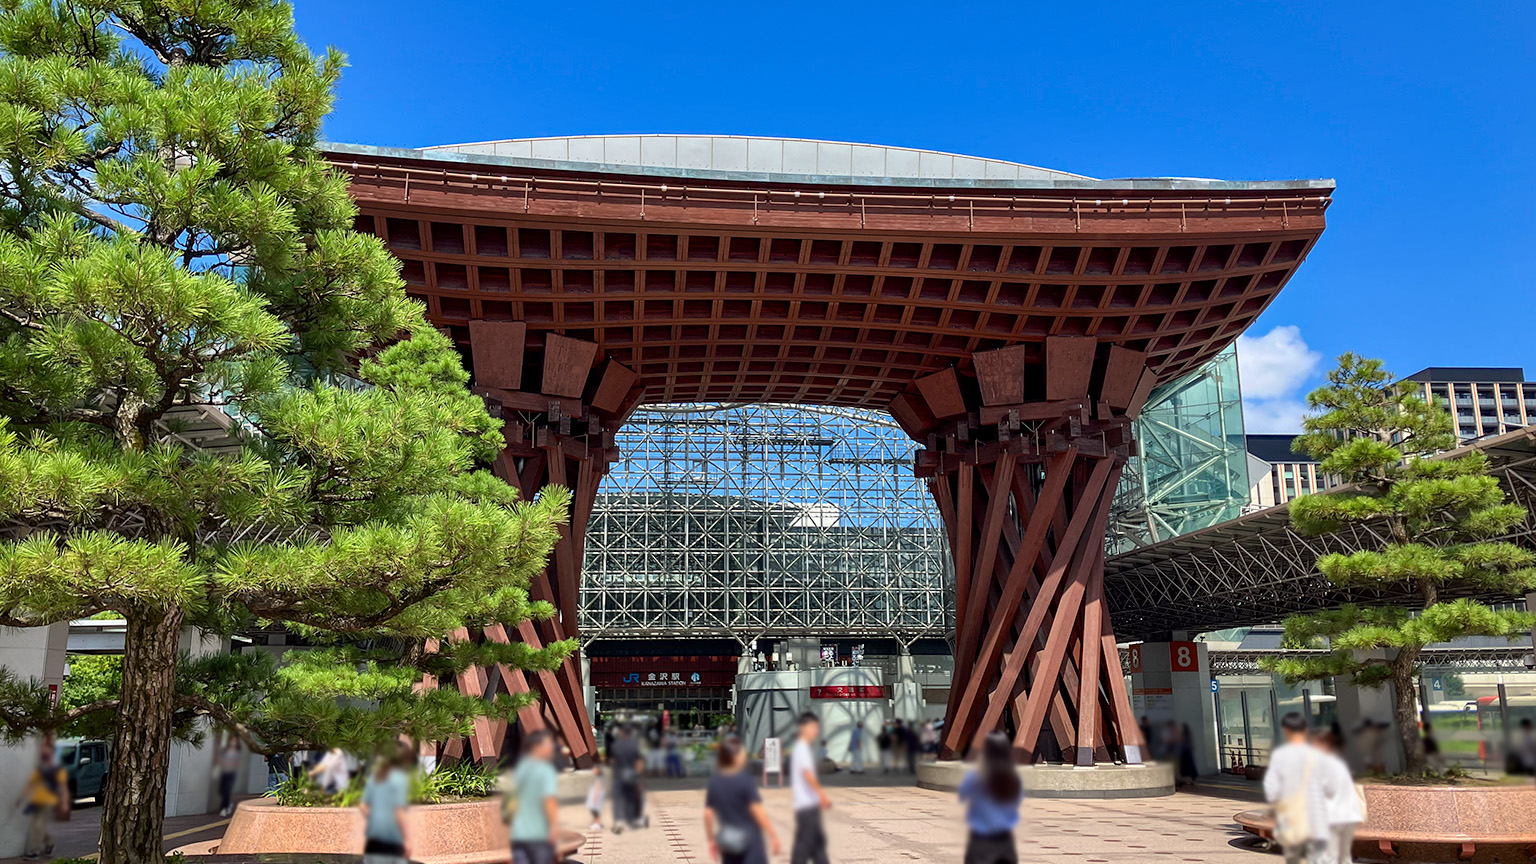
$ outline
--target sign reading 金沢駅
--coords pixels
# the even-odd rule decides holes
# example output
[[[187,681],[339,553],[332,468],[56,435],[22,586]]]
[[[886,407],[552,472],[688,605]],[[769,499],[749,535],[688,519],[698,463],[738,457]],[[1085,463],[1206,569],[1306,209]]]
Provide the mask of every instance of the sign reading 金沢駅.
[[[737,667],[737,658],[730,656],[672,656],[668,657],[591,657],[591,682],[593,686],[608,688],[632,687],[729,687],[734,683]]]

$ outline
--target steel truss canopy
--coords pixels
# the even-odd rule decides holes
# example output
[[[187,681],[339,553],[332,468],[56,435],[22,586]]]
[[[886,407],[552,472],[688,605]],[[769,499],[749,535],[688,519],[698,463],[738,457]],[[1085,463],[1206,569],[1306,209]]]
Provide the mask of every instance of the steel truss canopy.
[[[1247,624],[1275,622],[1290,614],[1334,608],[1345,603],[1419,605],[1415,592],[1392,587],[1336,587],[1318,572],[1314,563],[1323,554],[1382,548],[1387,540],[1378,525],[1352,526],[1336,533],[1313,537],[1301,535],[1291,527],[1287,505],[1279,505],[1194,533],[1109,557],[1105,567],[1105,587],[1121,638],[1138,639],[1173,630],[1208,631]],[[1527,508],[1527,519],[1506,540],[1528,546],[1536,545],[1536,522],[1529,513],[1536,508],[1536,428],[1527,427],[1434,457],[1448,459],[1475,449],[1485,453],[1509,498]],[[1458,594],[1447,590],[1445,597],[1478,596],[1486,600],[1515,599],[1503,596]]]
[[[1200,367],[1235,340],[1293,275],[1324,229],[1332,181],[1249,183],[1167,178],[1099,180],[1007,162],[869,145],[702,136],[607,136],[499,142],[415,151],[328,145],[328,159],[350,174],[360,230],[378,235],[401,260],[407,289],[468,356],[476,389],[506,421],[496,472],[530,496],[551,482],[573,489],[573,518],[530,596],[551,602],[559,614],[515,634],[532,645],[578,636],[583,560],[600,483],[620,456],[617,438],[640,407],[682,404],[774,403],[882,410],[918,445],[912,469],[938,507],[953,565],[956,672],[941,750],[961,753],[980,729],[1006,729],[1021,757],[1139,762],[1142,743],[1120,672],[1103,578],[1104,538],[1111,500],[1134,444],[1131,427],[1154,388]],[[525,725],[555,724],[582,765],[594,748],[574,659],[540,676],[545,702],[520,718]],[[743,508],[732,530],[772,525],[772,510]],[[471,742],[477,755],[497,749],[501,733],[486,729]],[[475,670],[458,685],[486,693]]]

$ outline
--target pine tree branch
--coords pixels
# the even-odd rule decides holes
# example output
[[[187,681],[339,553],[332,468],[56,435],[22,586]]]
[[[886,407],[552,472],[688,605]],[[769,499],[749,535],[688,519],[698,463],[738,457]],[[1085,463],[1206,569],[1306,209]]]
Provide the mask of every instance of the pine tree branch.
[[[55,712],[44,715],[33,715],[14,711],[0,703],[0,722],[10,729],[18,732],[28,730],[50,732],[90,715],[105,711],[115,711],[120,705],[119,698],[109,698],[79,706],[63,712]]]
[[[268,756],[299,750],[326,749],[310,740],[289,741],[282,747],[272,747],[257,738],[253,732],[231,712],[222,706],[203,697],[186,694],[176,696],[176,702],[178,706],[209,717],[235,734],[250,751],[259,755]]]

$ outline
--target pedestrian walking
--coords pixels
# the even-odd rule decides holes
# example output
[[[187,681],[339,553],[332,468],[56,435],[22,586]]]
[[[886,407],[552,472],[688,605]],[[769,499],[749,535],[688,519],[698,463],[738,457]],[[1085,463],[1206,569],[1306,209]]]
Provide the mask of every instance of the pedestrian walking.
[[[600,818],[603,805],[603,784],[601,764],[593,764],[593,781],[589,789],[586,799],[586,806],[591,815],[591,822],[588,829],[595,832],[602,829]]]
[[[30,859],[53,855],[54,843],[49,830],[55,817],[67,819],[71,804],[66,771],[56,763],[54,743],[45,738],[40,745],[37,763],[16,802],[28,818],[24,857]]]
[[[884,723],[877,737],[877,745],[882,774],[889,773],[892,762],[892,752],[893,740],[892,729],[890,723]]]
[[[555,753],[554,740],[549,730],[536,730],[525,738],[522,756],[512,774],[504,805],[510,812],[509,831],[512,847],[512,864],[555,864],[559,838],[558,815],[557,776],[553,763]]]
[[[824,830],[821,811],[831,807],[830,800],[819,783],[814,749],[820,733],[820,724],[814,713],[806,712],[798,719],[798,737],[791,754],[791,793],[795,822],[795,832],[791,855],[791,864],[829,864],[826,835]]]
[[[1331,835],[1330,847],[1335,856],[1331,864],[1350,864],[1353,860],[1352,850],[1354,833],[1365,817],[1365,809],[1360,791],[1355,785],[1348,766],[1342,755],[1343,736],[1336,726],[1319,732],[1315,739],[1326,769],[1331,773],[1330,794],[1326,807]]]
[[[663,737],[665,752],[665,773],[668,778],[676,777],[680,778],[684,776],[682,762],[677,737],[673,732],[666,732]]]
[[[983,739],[979,764],[967,772],[958,789],[958,797],[965,803],[968,834],[963,864],[1018,864],[1017,849],[1013,832],[1019,820],[1020,807],[1023,800],[1023,789],[1013,758],[1012,742],[1004,732],[992,732]]]
[[[910,723],[905,728],[905,738],[907,765],[908,773],[915,774],[918,758],[921,751],[921,744],[916,723]]]
[[[716,770],[707,787],[704,818],[710,856],[724,864],[768,864],[768,853],[764,844],[765,836],[774,856],[781,854],[780,842],[762,803],[756,780],[745,769],[747,754],[739,739],[732,736],[723,739],[717,752]]]
[[[645,765],[645,758],[640,749],[635,730],[632,726],[626,725],[620,728],[610,753],[610,766],[613,776],[611,789],[614,809],[613,833],[621,833],[625,827],[637,827],[641,817],[641,778]]]
[[[1276,809],[1275,837],[1282,847],[1287,864],[1336,864],[1337,853],[1332,846],[1328,802],[1338,794],[1336,777],[1329,768],[1324,755],[1308,741],[1308,723],[1300,713],[1292,712],[1283,717],[1281,724],[1286,743],[1273,751],[1263,784],[1266,798]]]
[[[285,752],[280,752],[264,756],[268,774],[267,779],[267,791],[271,792],[288,779],[291,771],[291,755]]]
[[[365,841],[364,854],[405,859],[408,847],[407,808],[409,803],[410,781],[406,771],[409,750],[402,748],[391,756],[380,756],[366,781],[359,804],[365,821]]]
[[[850,734],[849,744],[850,754],[850,774],[865,774],[864,761],[864,727],[862,722],[855,724]]]
[[[219,774],[220,816],[229,816],[233,808],[233,793],[243,753],[238,739],[231,735],[226,738],[223,746],[220,750],[217,759]]]

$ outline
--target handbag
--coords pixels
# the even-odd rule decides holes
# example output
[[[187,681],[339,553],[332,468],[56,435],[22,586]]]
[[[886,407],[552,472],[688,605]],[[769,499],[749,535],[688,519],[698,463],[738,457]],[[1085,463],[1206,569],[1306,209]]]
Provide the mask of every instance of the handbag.
[[[1307,811],[1308,796],[1310,777],[1316,756],[1309,752],[1300,785],[1296,791],[1278,801],[1275,808],[1276,814],[1275,840],[1285,849],[1289,850],[1303,847],[1310,838],[1310,829]]]
[[[740,826],[727,823],[722,823],[716,834],[716,845],[722,853],[737,856],[746,854],[751,847],[752,835],[750,831]]]

